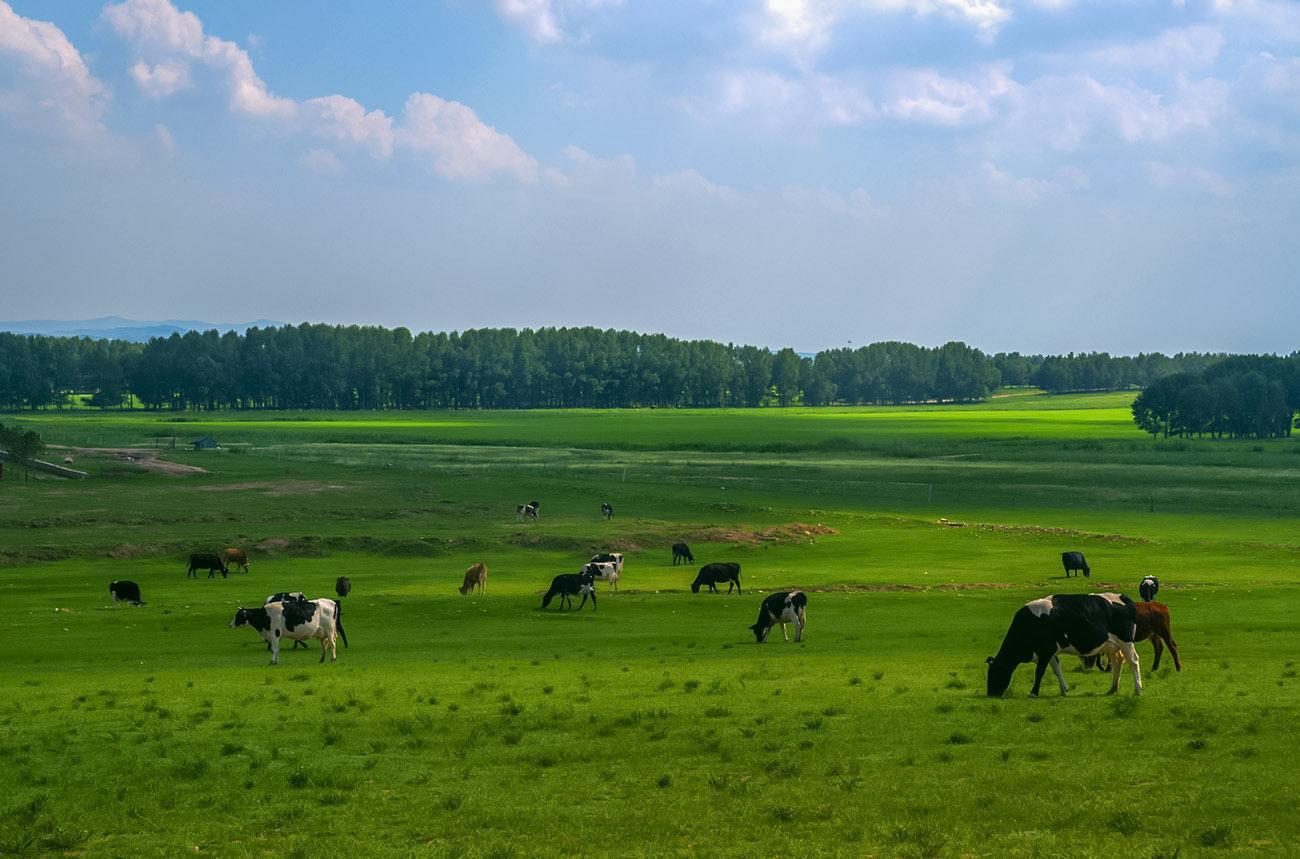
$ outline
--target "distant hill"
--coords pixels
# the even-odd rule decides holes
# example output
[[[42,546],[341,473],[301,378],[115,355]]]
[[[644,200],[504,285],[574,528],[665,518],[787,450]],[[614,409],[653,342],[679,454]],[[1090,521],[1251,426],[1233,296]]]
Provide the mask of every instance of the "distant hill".
[[[284,322],[261,319],[245,323],[216,323],[194,320],[141,321],[112,316],[88,320],[35,320],[8,322],[0,322],[0,330],[14,333],[66,337],[87,337],[97,339],[115,339],[139,342],[144,342],[154,337],[167,337],[174,333],[211,330],[244,332],[250,327],[282,327]]]

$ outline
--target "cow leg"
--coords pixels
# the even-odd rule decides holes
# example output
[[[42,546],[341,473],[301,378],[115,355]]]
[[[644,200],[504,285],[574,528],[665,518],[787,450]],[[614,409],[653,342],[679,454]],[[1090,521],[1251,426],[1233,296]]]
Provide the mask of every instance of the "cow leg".
[[[1152,637],[1154,652],[1154,659],[1152,667],[1152,671],[1158,671],[1159,666],[1162,654],[1164,648],[1160,637],[1157,635]]]
[[[1038,653],[1035,657],[1035,676],[1033,685],[1030,694],[1031,697],[1038,697],[1040,691],[1041,681],[1050,661],[1054,658],[1054,654]]]
[[[789,641],[786,626],[786,624],[783,620],[780,625],[782,629],[783,635],[783,640],[787,642]]]
[[[1121,642],[1120,647],[1126,660],[1130,661],[1134,682],[1134,695],[1141,695],[1142,691],[1142,685],[1140,665],[1137,650],[1133,642]],[[1118,681],[1118,673],[1115,677],[1116,684]]]
[[[1064,679],[1058,656],[1054,655],[1051,659],[1051,666],[1060,686],[1060,692],[1062,696],[1066,695],[1068,690]]]
[[[1112,678],[1112,684],[1106,695],[1112,695],[1118,691],[1119,680],[1124,660],[1124,656],[1119,652],[1114,652],[1109,655]]]
[[[802,632],[806,624],[806,618],[801,611],[796,617],[795,623],[796,627],[796,635],[795,642],[801,642]]]
[[[273,638],[268,644],[270,648],[272,656],[271,661],[272,665],[278,665],[279,647],[279,638]]]

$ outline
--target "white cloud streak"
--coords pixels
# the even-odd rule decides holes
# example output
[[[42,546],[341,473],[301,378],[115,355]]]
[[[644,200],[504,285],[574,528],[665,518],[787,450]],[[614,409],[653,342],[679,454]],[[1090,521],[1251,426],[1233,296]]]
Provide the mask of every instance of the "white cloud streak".
[[[26,18],[17,14],[7,2],[0,0],[0,67],[11,67],[20,85],[12,91],[0,90],[0,113],[7,114],[24,123],[77,137],[93,136],[103,132],[102,118],[109,100],[109,90],[91,74],[80,53],[59,27],[50,22]]]

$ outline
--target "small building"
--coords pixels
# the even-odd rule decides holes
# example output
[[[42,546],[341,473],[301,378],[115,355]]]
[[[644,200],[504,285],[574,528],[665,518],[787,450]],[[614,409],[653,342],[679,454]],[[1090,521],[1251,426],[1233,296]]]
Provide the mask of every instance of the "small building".
[[[219,449],[219,446],[215,439],[209,436],[205,436],[193,442],[193,446],[195,450],[212,450]]]

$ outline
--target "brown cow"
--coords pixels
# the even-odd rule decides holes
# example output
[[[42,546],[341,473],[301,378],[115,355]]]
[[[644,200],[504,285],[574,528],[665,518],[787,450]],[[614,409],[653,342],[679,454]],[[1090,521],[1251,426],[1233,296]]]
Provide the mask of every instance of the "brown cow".
[[[246,551],[239,548],[231,547],[224,550],[224,558],[228,567],[240,566],[246,574],[249,572],[249,563]]]
[[[1153,671],[1157,670],[1166,645],[1172,656],[1177,671],[1181,671],[1181,664],[1176,645],[1171,636],[1169,608],[1164,604],[1152,601],[1136,603],[1136,631],[1134,643],[1149,639],[1153,640],[1154,654]],[[1102,664],[1100,655],[1083,659],[1085,667],[1096,666],[1099,670],[1110,671],[1110,666]]]
[[[468,568],[465,573],[462,586],[458,590],[463,595],[468,594],[474,590],[476,585],[481,593],[485,591],[485,585],[488,574],[488,570],[485,564],[481,563],[476,563]]]

